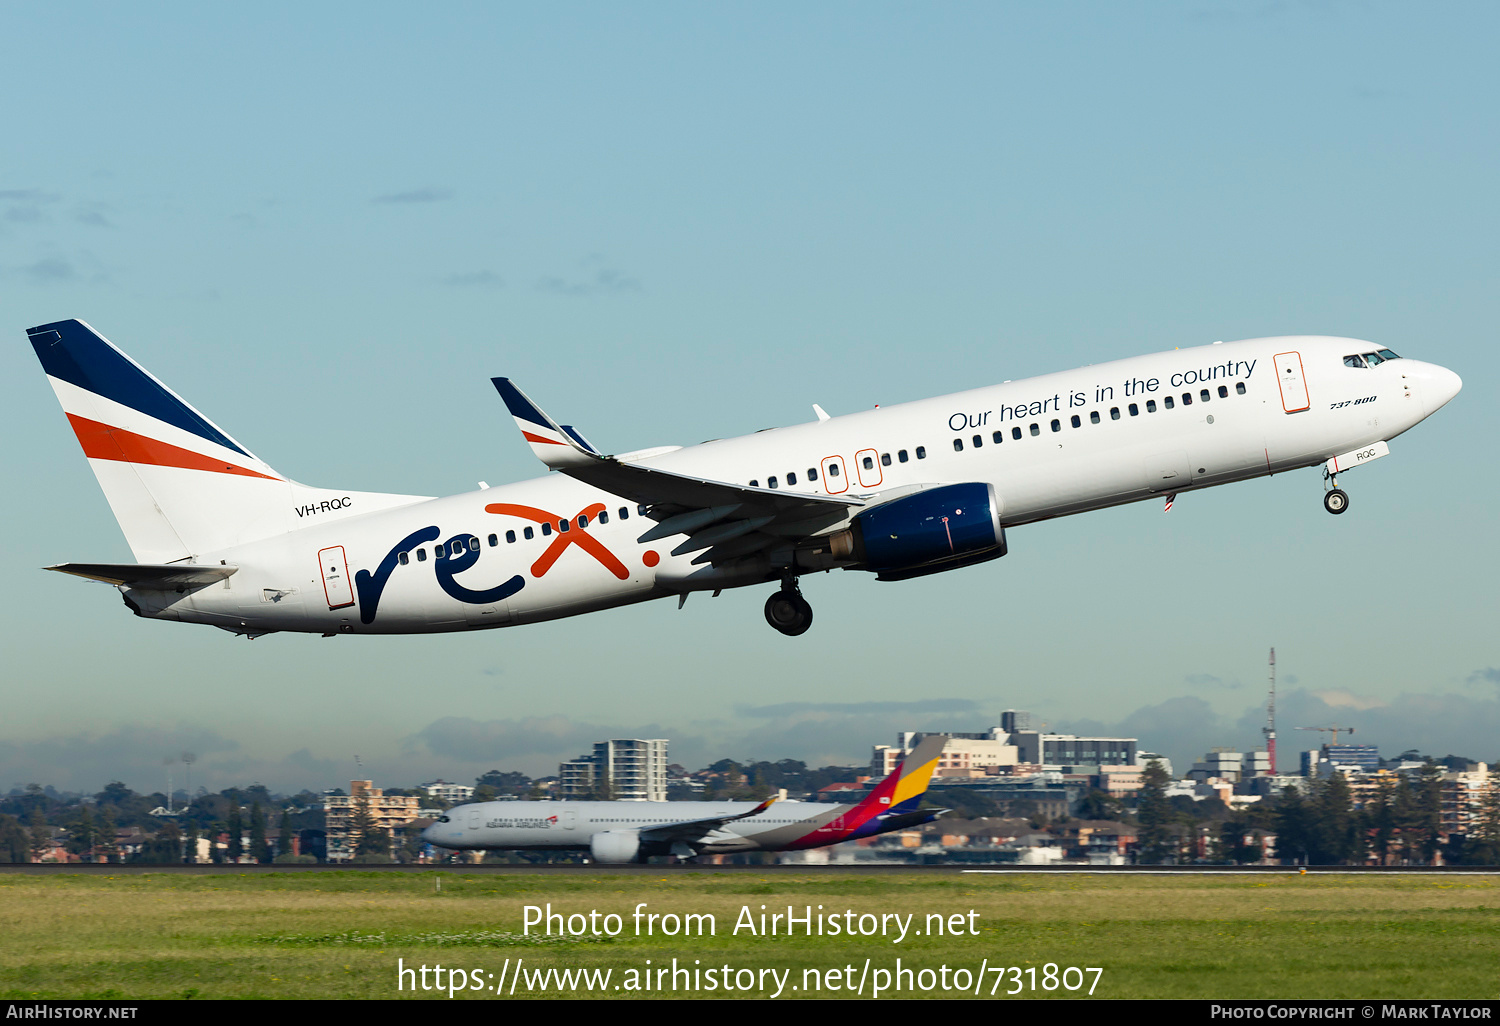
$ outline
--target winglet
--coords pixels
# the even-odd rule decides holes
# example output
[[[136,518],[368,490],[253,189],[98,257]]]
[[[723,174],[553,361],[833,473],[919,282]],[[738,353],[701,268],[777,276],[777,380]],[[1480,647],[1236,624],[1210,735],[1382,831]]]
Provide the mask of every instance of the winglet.
[[[600,454],[575,429],[558,424],[531,401],[510,379],[497,377],[491,380],[533,452],[550,469],[562,469],[587,465],[600,458]]]
[[[773,803],[777,801],[777,796],[773,796],[768,798],[751,810],[744,813],[724,818],[726,823],[731,821],[753,817],[767,810]]]

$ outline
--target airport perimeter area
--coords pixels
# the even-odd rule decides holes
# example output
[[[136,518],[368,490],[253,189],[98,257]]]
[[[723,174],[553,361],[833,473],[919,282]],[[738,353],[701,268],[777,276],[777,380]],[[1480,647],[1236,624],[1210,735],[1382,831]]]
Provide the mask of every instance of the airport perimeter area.
[[[955,869],[876,871],[738,867],[731,872],[682,867],[575,868],[549,873],[504,866],[475,871],[122,871],[101,865],[100,871],[0,872],[0,998],[278,998],[500,1000],[546,997],[980,998],[1413,999],[1495,999],[1500,987],[1500,875],[1476,873],[963,873]]]

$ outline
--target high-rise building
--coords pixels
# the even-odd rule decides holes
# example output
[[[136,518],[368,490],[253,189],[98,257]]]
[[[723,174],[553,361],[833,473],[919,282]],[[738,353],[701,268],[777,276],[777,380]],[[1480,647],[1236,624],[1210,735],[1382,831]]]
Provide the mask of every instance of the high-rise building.
[[[668,741],[664,739],[615,739],[595,744],[593,753],[559,765],[559,794],[565,800],[585,800],[606,795],[612,800],[631,801],[666,801],[667,755]]]

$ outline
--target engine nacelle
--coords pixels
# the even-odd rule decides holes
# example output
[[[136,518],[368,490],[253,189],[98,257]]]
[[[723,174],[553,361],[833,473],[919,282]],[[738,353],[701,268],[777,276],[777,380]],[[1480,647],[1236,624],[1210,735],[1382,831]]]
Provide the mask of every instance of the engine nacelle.
[[[1004,531],[999,519],[999,504],[990,485],[983,483],[962,483],[927,489],[866,510],[852,519],[851,530],[855,557],[882,581],[899,580],[966,566],[1004,556],[1006,549]]]
[[[596,862],[606,864],[617,864],[636,862],[641,850],[639,830],[613,830],[594,833],[591,838],[590,847],[591,856]]]

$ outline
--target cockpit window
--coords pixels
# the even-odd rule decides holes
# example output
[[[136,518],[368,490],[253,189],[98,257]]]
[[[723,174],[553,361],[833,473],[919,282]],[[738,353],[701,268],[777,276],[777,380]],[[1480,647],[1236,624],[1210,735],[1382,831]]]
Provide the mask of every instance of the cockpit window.
[[[448,816],[444,815],[438,818],[438,822],[442,823],[446,823],[450,821]]]
[[[1365,361],[1372,367],[1384,362],[1384,358],[1376,352],[1371,352],[1362,354]]]
[[[1363,357],[1359,355],[1351,354],[1343,357],[1344,365],[1353,368],[1365,369],[1367,365]]]
[[[1399,355],[1388,349],[1382,349],[1378,351],[1380,356],[1387,360],[1391,360],[1400,359]]]

